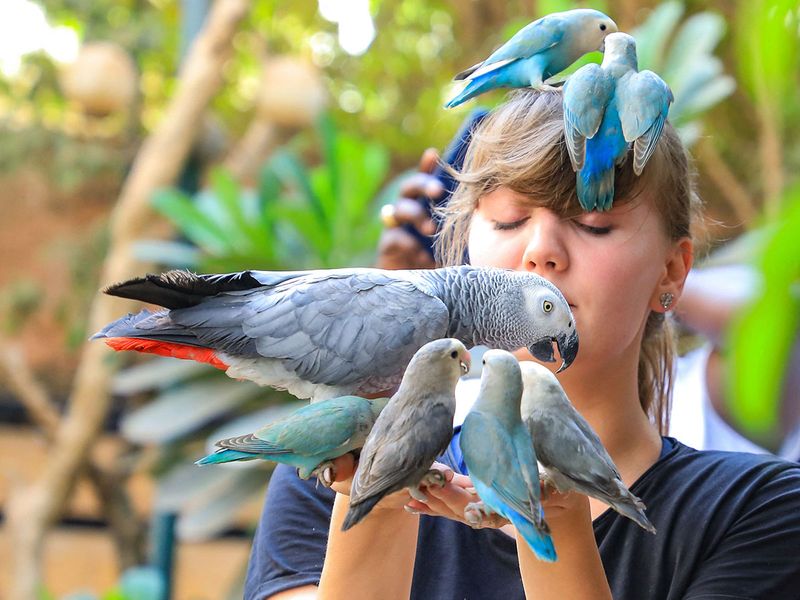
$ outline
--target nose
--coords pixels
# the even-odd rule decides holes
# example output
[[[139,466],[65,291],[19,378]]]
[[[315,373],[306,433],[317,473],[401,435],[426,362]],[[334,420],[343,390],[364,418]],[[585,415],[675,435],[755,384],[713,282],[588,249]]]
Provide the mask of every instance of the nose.
[[[550,273],[562,271],[568,267],[568,254],[563,237],[563,229],[565,225],[558,215],[546,209],[541,208],[534,211],[529,222],[528,231],[530,236],[523,254],[523,270],[545,276]]]

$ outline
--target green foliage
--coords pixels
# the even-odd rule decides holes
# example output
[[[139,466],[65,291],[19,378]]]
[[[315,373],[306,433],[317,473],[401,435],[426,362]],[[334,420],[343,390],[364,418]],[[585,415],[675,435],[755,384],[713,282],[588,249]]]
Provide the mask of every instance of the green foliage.
[[[685,8],[683,2],[669,1],[659,5],[650,13],[645,21],[632,32],[637,42],[637,53],[640,70],[648,69],[657,73],[669,84],[675,99],[669,111],[670,122],[677,127],[685,143],[690,144],[697,140],[702,131],[699,117],[731,94],[735,88],[735,81],[725,73],[722,61],[712,54],[725,33],[725,20],[720,14],[708,11],[693,14],[681,23]]]
[[[211,173],[210,187],[192,198],[177,189],[162,190],[154,197],[153,204],[198,250],[173,242],[163,243],[148,241],[138,245],[138,256],[175,266],[191,267],[206,272],[232,271],[249,268],[273,269],[334,267],[370,262],[381,229],[375,212],[381,200],[378,193],[389,170],[388,153],[384,147],[338,132],[330,118],[322,118],[317,129],[318,144],[322,151],[321,163],[312,167],[305,166],[296,151],[286,147],[278,150],[262,169],[257,190],[245,190],[225,171],[217,169]]]
[[[800,295],[797,288],[800,283],[800,184],[788,192],[784,201],[784,211],[780,218],[768,227],[762,249],[756,254],[755,261],[763,276],[763,286],[760,293],[740,315],[730,331],[731,352],[728,360],[729,372],[729,392],[732,399],[731,411],[738,424],[754,438],[760,440],[768,447],[776,447],[780,437],[780,411],[783,382],[791,351],[800,327]]]

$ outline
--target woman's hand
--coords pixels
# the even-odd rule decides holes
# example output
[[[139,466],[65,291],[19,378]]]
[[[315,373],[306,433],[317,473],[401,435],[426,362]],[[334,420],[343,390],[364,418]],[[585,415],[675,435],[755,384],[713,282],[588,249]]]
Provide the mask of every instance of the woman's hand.
[[[349,496],[351,490],[352,478],[356,469],[357,463],[353,455],[349,453],[333,460],[334,466],[334,482],[331,488],[338,493]],[[373,511],[385,509],[398,509],[414,502],[406,488],[385,496],[376,506]],[[453,478],[453,471],[439,463],[434,463],[431,468],[442,471],[446,482],[450,482]],[[436,485],[431,488],[422,487],[422,491],[431,499],[433,492],[439,489]],[[451,484],[446,483],[446,487]]]

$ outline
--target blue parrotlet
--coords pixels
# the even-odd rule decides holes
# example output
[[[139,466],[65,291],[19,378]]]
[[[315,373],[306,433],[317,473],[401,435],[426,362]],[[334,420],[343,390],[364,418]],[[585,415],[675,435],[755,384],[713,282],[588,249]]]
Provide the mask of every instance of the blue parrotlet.
[[[625,161],[629,146],[633,143],[633,172],[640,175],[655,149],[662,132],[673,96],[667,84],[657,74],[647,70],[639,72],[634,38],[624,33],[613,33],[606,38],[604,59],[601,65],[588,64],[577,71],[564,83],[563,91],[565,140],[572,165],[577,174],[577,193],[581,206],[586,210],[608,211],[613,205],[615,167]]]
[[[327,488],[336,479],[332,459],[361,449],[378,415],[388,401],[388,397],[370,400],[355,396],[343,396],[322,401],[302,407],[288,416],[273,422],[251,434],[224,439],[217,442],[218,451],[197,461],[198,465],[215,464],[259,459],[286,464],[297,468],[299,477],[307,480],[312,474]]]
[[[545,561],[555,561],[557,556],[541,504],[540,480],[535,449],[528,430],[521,418],[520,407],[523,387],[519,363],[511,353],[500,350],[488,350],[483,357],[483,369],[478,397],[462,425],[460,445],[470,478],[481,502],[467,504],[464,517],[475,526],[480,525],[483,515],[496,513],[510,521],[538,558]]]
[[[452,108],[484,92],[498,88],[541,88],[548,79],[558,74],[586,53],[602,50],[604,38],[609,34],[618,30],[614,21],[600,11],[589,9],[576,9],[547,15],[527,25],[485,60],[456,75],[454,80],[467,80],[467,86],[445,105]]]

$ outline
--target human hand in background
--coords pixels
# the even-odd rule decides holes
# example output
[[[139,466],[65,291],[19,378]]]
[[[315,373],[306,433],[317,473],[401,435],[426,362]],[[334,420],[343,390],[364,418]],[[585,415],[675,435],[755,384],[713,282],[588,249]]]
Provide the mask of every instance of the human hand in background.
[[[408,178],[400,188],[400,197],[392,204],[388,204],[383,207],[381,213],[385,228],[381,236],[378,247],[378,256],[376,266],[383,269],[407,269],[432,268],[436,265],[428,248],[424,246],[419,236],[432,236],[436,231],[436,226],[430,214],[430,208],[419,199],[427,198],[429,202],[435,202],[443,196],[445,189],[441,181],[433,175],[439,160],[439,155],[435,149],[428,149],[422,155],[419,166],[419,171]],[[411,228],[420,234],[416,236]]]

